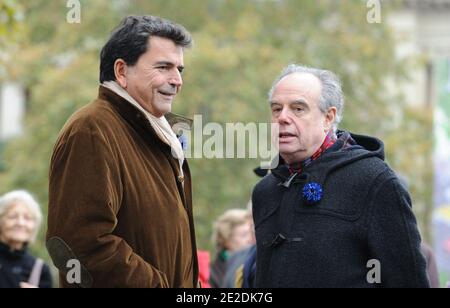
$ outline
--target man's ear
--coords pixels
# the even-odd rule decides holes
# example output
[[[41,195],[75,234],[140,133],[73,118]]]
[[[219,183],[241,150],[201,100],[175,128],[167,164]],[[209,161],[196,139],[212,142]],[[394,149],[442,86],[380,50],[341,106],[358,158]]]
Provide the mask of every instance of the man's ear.
[[[123,59],[117,59],[114,64],[114,69],[115,77],[117,82],[122,88],[126,89],[127,85],[127,80],[126,76],[128,67],[127,66],[127,65]]]
[[[336,107],[330,107],[325,115],[325,121],[324,126],[325,132],[328,132],[332,127],[336,119],[336,115],[337,111]]]

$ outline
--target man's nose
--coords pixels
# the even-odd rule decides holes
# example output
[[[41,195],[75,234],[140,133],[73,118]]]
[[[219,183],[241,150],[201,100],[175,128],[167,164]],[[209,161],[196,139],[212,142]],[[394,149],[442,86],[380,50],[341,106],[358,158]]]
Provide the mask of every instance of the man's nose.
[[[175,69],[172,73],[169,80],[169,83],[173,86],[177,88],[181,87],[183,82],[182,79],[181,73],[177,70],[179,69]]]
[[[288,108],[283,108],[280,113],[278,117],[278,123],[281,124],[289,124],[291,121],[289,110]]]

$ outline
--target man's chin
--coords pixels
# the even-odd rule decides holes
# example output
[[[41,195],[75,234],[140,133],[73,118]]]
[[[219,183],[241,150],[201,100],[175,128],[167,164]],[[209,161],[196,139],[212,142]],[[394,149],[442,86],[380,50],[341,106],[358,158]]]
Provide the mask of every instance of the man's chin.
[[[280,154],[287,155],[291,155],[297,151],[291,146],[286,144],[279,144],[278,150]]]
[[[172,110],[172,103],[170,102],[159,102],[158,107],[159,107],[158,110],[160,114],[166,115],[166,114],[171,112]]]
[[[278,151],[280,155],[286,162],[291,163],[298,162],[302,161],[308,157],[305,157],[306,153],[306,151],[304,151],[292,148],[280,146],[279,151]]]

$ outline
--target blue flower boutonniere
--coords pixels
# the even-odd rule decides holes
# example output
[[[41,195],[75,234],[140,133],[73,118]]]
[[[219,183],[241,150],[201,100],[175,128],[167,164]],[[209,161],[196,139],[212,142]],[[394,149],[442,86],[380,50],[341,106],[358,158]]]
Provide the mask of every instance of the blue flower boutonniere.
[[[178,140],[179,140],[183,151],[186,151],[188,147],[188,140],[186,136],[184,135],[180,135],[179,137],[178,135]]]
[[[321,185],[317,183],[313,182],[311,183],[307,183],[303,188],[303,197],[307,202],[311,204],[319,202],[322,198],[323,192]]]

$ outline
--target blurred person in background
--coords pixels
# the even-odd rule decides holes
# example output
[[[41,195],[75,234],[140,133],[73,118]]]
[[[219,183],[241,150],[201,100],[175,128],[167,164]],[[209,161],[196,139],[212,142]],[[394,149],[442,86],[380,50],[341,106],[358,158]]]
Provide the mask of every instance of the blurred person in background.
[[[214,288],[220,288],[224,286],[224,281],[227,270],[227,266],[230,256],[234,253],[251,245],[252,245],[253,241],[252,227],[249,221],[249,214],[247,210],[241,209],[229,209],[215,221],[213,228],[213,241],[215,242],[217,254],[214,262],[211,268],[210,275],[210,285]]]
[[[440,288],[439,275],[436,259],[434,253],[431,247],[427,243],[423,242],[422,241],[421,248],[422,254],[423,254],[426,260],[427,264],[427,272],[430,283],[431,288]]]
[[[256,250],[255,246],[256,242],[254,231],[254,227],[252,213],[252,205],[250,200],[247,206],[247,219],[250,226],[250,231],[251,237],[250,246],[247,246],[231,254],[230,255],[228,260],[227,260],[225,277],[222,286],[224,288],[229,288],[242,287],[243,283],[243,267],[248,258],[251,258],[253,254]]]
[[[52,280],[49,268],[43,261],[32,256],[28,251],[28,246],[35,241],[37,235],[42,221],[42,214],[39,205],[31,195],[25,191],[14,191],[4,194],[0,199],[0,288],[52,288]]]
[[[210,276],[210,266],[211,268],[210,259],[210,254],[208,251],[202,250],[198,249],[200,250],[197,250],[197,254],[199,270],[199,281],[201,288],[211,288],[211,286],[209,282]]]
[[[427,265],[426,269],[431,288],[439,288],[440,286],[439,277],[439,273],[438,269],[435,255],[431,246],[424,241],[422,241],[421,246],[421,251],[426,261]],[[409,179],[403,174],[397,171],[397,175],[400,183],[407,191],[409,188]]]

